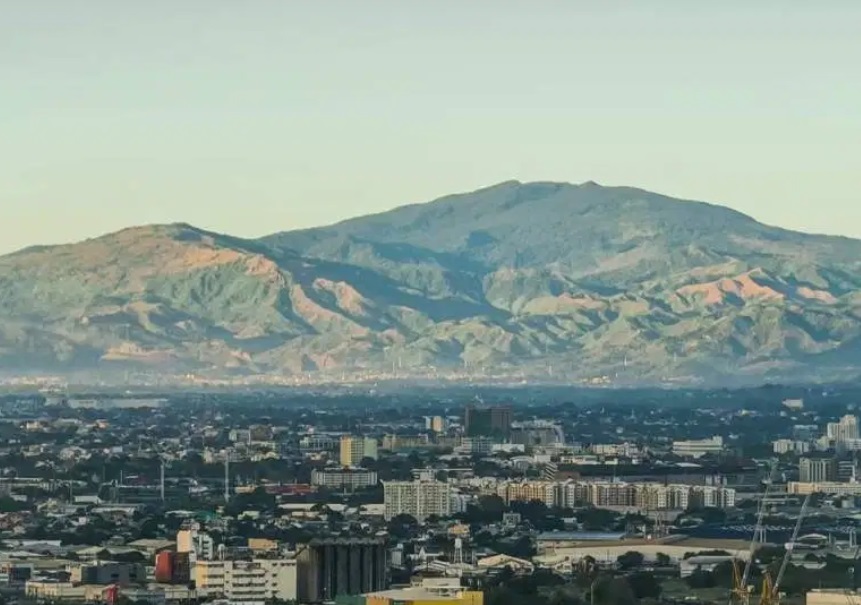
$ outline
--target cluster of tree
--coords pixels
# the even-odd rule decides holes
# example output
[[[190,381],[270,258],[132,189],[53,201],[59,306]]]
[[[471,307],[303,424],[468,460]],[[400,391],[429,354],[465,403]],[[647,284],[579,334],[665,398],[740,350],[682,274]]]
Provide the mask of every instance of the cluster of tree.
[[[485,590],[485,605],[584,605],[594,603],[594,605],[636,605],[643,600],[658,600],[662,593],[660,581],[653,573],[639,571],[623,576],[606,575],[594,577],[578,578],[585,581],[569,582],[554,572],[547,570],[538,570],[530,575],[518,576],[508,573],[499,578],[496,584]]]

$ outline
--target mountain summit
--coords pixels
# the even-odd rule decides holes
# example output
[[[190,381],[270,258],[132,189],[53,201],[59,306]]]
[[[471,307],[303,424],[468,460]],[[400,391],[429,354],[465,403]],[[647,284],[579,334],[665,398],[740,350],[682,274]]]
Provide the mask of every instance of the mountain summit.
[[[108,369],[133,366],[215,374],[230,372],[273,373],[378,371],[395,367],[404,375],[466,367],[469,372],[495,371],[562,376],[569,378],[622,377],[629,380],[836,377],[850,376],[858,363],[861,326],[861,241],[799,233],[766,226],[743,214],[717,205],[679,200],[633,188],[509,181],[487,188],[318,228],[280,233],[254,241],[206,232],[184,224],[133,228],[75,245],[33,248],[0,258],[0,369]]]

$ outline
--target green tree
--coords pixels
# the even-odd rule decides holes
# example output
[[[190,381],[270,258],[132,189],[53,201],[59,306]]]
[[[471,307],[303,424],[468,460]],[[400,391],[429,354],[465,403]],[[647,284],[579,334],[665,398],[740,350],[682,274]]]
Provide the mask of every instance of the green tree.
[[[691,589],[701,589],[712,588],[716,586],[716,583],[713,574],[704,570],[698,568],[684,580]]]
[[[601,578],[594,586],[594,601],[595,605],[636,605],[637,599],[633,591],[625,578],[608,578]]]
[[[635,551],[628,551],[617,558],[618,567],[623,570],[630,570],[642,567],[645,559],[642,553]]]
[[[656,599],[660,598],[662,589],[660,581],[656,577],[654,573],[642,572],[637,572],[627,576],[628,584],[637,599]]]

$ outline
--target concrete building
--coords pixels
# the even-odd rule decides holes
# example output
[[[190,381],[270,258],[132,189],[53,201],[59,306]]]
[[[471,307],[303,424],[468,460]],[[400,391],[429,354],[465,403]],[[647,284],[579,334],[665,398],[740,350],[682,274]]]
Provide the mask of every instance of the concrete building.
[[[806,593],[805,601],[806,605],[861,605],[861,593],[852,590],[830,589],[813,589]]]
[[[299,448],[301,453],[314,453],[331,451],[335,451],[338,446],[338,441],[330,435],[313,433],[302,437],[299,442]]]
[[[264,602],[274,600],[297,601],[297,558],[260,558],[251,560],[200,561],[196,564],[194,574],[198,595],[202,597],[226,598],[231,602]]]
[[[425,417],[425,429],[436,433],[444,433],[447,429],[447,422],[445,418],[441,416],[432,416],[428,417]]]
[[[346,435],[341,437],[340,444],[340,464],[344,467],[358,467],[364,458],[368,458],[376,460],[378,457],[378,442],[373,438]]]
[[[500,484],[497,490],[497,494],[509,505],[513,502],[524,502],[539,501],[550,507],[555,506],[558,500],[557,493],[557,483],[553,482],[539,481],[534,481],[530,482],[505,482]]]
[[[563,444],[565,440],[564,432],[561,426],[555,423],[546,421],[531,421],[527,422],[522,422],[512,426],[509,434],[509,438],[512,443],[519,444],[529,447],[546,447],[556,445]]]
[[[491,454],[493,447],[493,442],[489,437],[477,436],[472,437],[463,437],[459,447],[455,449],[459,453],[470,455],[487,455]]]
[[[451,513],[451,505],[452,487],[447,483],[432,481],[401,481],[399,482],[383,482],[384,489],[385,519],[389,520],[401,514],[411,515],[421,523],[430,516],[448,517]]]
[[[82,585],[69,582],[35,581],[31,580],[25,584],[25,594],[28,598],[43,602],[73,601],[78,602],[101,602],[105,600],[105,591],[107,587],[103,585]]]
[[[711,454],[715,455],[723,452],[723,438],[719,436],[715,436],[707,439],[676,441],[673,442],[672,450],[673,454],[682,457],[697,458]]]
[[[324,487],[334,490],[346,490],[351,491],[375,486],[378,482],[377,472],[359,468],[343,468],[341,469],[331,469],[313,470],[311,474],[311,484],[317,486]]]
[[[555,484],[553,491],[554,497],[546,502],[550,506],[554,505],[566,508],[574,508],[582,506],[633,508],[643,510],[676,510],[685,509],[692,506],[707,507],[730,508],[735,506],[736,494],[734,489],[721,486],[696,486],[677,484],[606,482],[592,482],[571,481]]]
[[[188,553],[192,562],[199,560],[210,560],[214,558],[215,552],[214,543],[211,537],[207,533],[200,531],[200,524],[194,524],[190,527],[179,531],[176,537],[176,549],[177,553]]]
[[[435,582],[427,581],[421,585],[366,594],[356,597],[337,600],[335,605],[445,605],[450,603],[457,605],[484,605],[483,592],[467,589],[459,585],[458,579],[456,587],[450,578],[430,578],[426,580],[439,580]]]
[[[787,439],[779,439],[773,442],[773,452],[778,455],[791,454],[797,454],[802,455],[808,453],[811,449],[810,443],[806,441]]]
[[[819,483],[835,481],[837,477],[837,465],[835,459],[831,458],[824,458],[802,457],[799,462],[799,480],[803,483]]]
[[[853,415],[845,415],[837,423],[828,423],[826,427],[826,436],[835,443],[839,443],[851,440],[858,440],[860,436],[859,431],[857,417]]]
[[[111,585],[126,586],[143,583],[147,580],[147,573],[143,565],[135,563],[103,562],[95,562],[91,563],[81,563],[70,567],[70,581],[74,584],[101,585]]]
[[[806,495],[816,493],[820,493],[828,495],[845,495],[856,496],[861,495],[861,483],[820,482],[819,483],[787,482],[787,493],[795,495]]]
[[[464,431],[466,436],[473,437],[481,436],[503,438],[508,436],[511,428],[512,418],[512,411],[510,407],[504,406],[498,406],[483,408],[472,406],[466,406],[464,416]]]
[[[298,589],[297,600],[302,603],[320,603],[337,599],[352,595],[359,595],[387,589],[387,550],[385,538],[328,538],[326,539],[315,539],[299,548],[297,553],[298,571]]]
[[[437,449],[437,444],[429,440],[428,435],[424,434],[418,435],[408,435],[388,434],[383,436],[381,448],[388,451],[395,452],[403,452],[417,450]]]

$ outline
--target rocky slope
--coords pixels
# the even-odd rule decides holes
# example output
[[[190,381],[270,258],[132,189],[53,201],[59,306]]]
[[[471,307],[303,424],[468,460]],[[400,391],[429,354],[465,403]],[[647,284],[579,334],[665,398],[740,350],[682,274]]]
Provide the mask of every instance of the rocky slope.
[[[184,224],[135,228],[75,245],[29,249],[0,259],[0,369],[32,368],[61,369],[137,366],[182,371],[280,373],[398,368],[401,373],[427,373],[431,367],[505,371],[574,377],[606,375],[641,381],[694,376],[710,379],[824,378],[851,375],[861,359],[861,242],[844,238],[808,235],[765,226],[742,214],[717,206],[673,199],[635,189],[553,183],[508,183],[316,229],[279,233],[256,242],[205,232]]]

